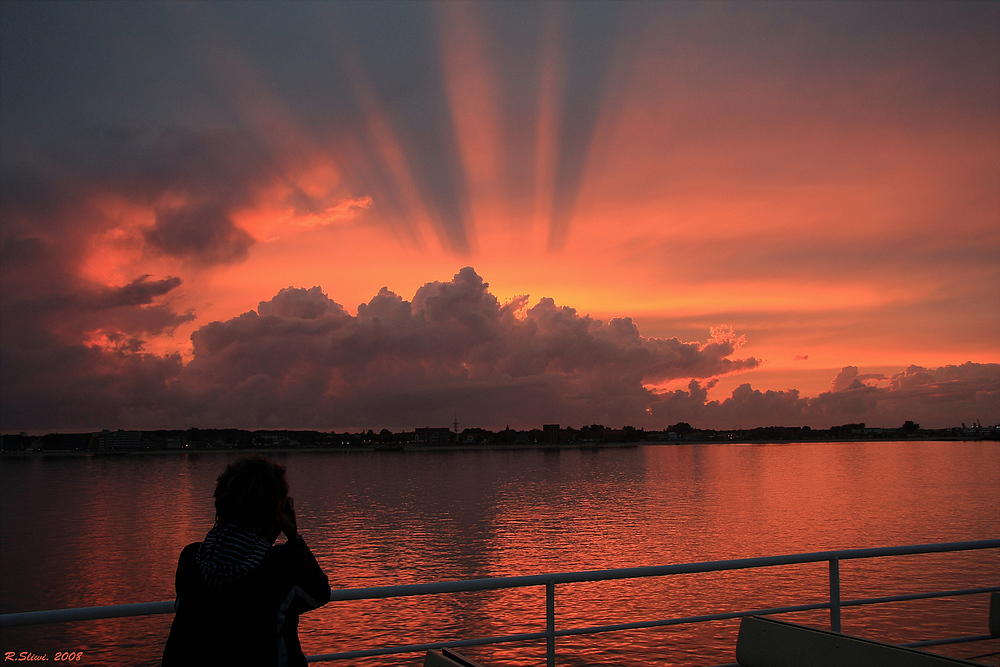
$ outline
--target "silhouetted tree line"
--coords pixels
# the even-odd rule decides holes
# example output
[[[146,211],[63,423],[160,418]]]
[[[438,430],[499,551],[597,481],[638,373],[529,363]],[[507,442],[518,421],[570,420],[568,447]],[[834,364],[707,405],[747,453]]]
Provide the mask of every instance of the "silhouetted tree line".
[[[31,436],[24,433],[3,435],[1,449],[6,452],[29,451],[56,451],[99,452],[285,449],[390,449],[453,446],[585,446],[658,442],[759,442],[845,440],[895,440],[909,438],[940,439],[998,439],[998,428],[981,426],[941,429],[921,429],[918,423],[908,420],[898,428],[868,428],[865,423],[849,423],[825,429],[814,429],[808,426],[792,427],[776,426],[729,430],[697,429],[687,422],[679,422],[661,431],[649,431],[631,426],[616,429],[597,424],[577,428],[548,424],[539,429],[517,431],[509,428],[496,432],[479,428],[467,428],[459,432],[443,427],[394,432],[384,428],[377,433],[373,430],[356,433],[342,433],[305,430],[279,430],[201,429],[139,431],[109,430],[93,433],[53,433],[42,436]]]

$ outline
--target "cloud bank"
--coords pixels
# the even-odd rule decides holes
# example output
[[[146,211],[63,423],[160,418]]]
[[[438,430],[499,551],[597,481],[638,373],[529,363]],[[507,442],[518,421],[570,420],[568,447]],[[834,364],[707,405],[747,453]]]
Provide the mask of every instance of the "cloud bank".
[[[254,311],[199,327],[192,336],[193,356],[186,364],[179,355],[157,355],[144,352],[145,338],[192,316],[174,312],[162,301],[181,284],[178,279],[150,280],[147,276],[117,289],[42,299],[4,302],[2,422],[4,430],[110,428],[212,427],[345,429],[445,425],[457,416],[465,426],[531,428],[545,423],[627,425],[662,428],[679,420],[714,429],[766,425],[808,425],[819,427],[858,421],[895,426],[910,418],[927,426],[996,420],[1000,396],[1000,364],[969,364],[929,369],[913,366],[888,378],[847,367],[834,379],[830,391],[809,399],[795,390],[761,392],[744,383],[724,400],[708,400],[708,392],[720,376],[758,368],[760,360],[737,355],[743,340],[728,329],[716,329],[705,343],[643,336],[629,317],[601,322],[545,297],[531,306],[527,295],[502,304],[475,270],[467,266],[447,282],[426,282],[408,302],[385,287],[353,315],[318,288],[285,288]],[[656,384],[688,380],[687,390],[659,391]],[[88,318],[102,312],[103,329]]]
[[[831,390],[814,397],[801,397],[798,390],[774,391],[756,391],[749,383],[740,385],[725,400],[707,400],[708,387],[694,379],[686,389],[661,394],[651,408],[655,416],[681,415],[681,421],[718,428],[743,428],[757,424],[793,426],[797,425],[824,428],[835,425],[863,422],[871,426],[895,427],[910,419],[927,428],[942,428],[980,421],[984,424],[995,424],[1000,416],[1000,364],[982,364],[967,362],[961,365],[951,365],[929,369],[913,365],[889,377],[873,374],[861,375],[854,366],[845,367],[833,381]],[[867,383],[859,378],[878,381]],[[844,378],[852,378],[845,386]]]
[[[5,430],[217,425],[340,428],[445,424],[534,426],[550,421],[657,427],[683,420],[705,427],[919,421],[926,426],[998,420],[996,364],[942,365],[967,359],[997,362],[998,300],[1000,282],[997,173],[1000,101],[996,3],[758,5],[720,8],[716,3],[401,3],[388,13],[382,4],[5,3],[0,6],[0,424]],[[467,263],[486,269],[498,293],[541,293],[553,299],[499,301],[471,268],[449,282],[421,284]],[[791,361],[797,368],[776,366],[756,373],[757,357]],[[825,368],[833,384],[796,393]],[[762,389],[735,385],[729,374],[743,372]],[[635,317],[595,320],[587,312]],[[739,333],[709,325],[734,322]]]

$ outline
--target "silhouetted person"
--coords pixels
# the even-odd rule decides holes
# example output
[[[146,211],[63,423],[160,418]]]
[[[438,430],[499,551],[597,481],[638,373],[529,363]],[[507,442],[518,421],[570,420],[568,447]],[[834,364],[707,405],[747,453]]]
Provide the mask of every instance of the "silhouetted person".
[[[284,467],[263,456],[240,458],[227,466],[218,479],[215,491],[216,522],[203,541],[187,545],[180,554],[176,577],[176,613],[163,654],[163,667],[183,667],[203,665],[306,666],[297,633],[299,615],[327,603],[330,591],[328,580],[298,532]],[[278,534],[284,533],[288,541],[274,547]]]

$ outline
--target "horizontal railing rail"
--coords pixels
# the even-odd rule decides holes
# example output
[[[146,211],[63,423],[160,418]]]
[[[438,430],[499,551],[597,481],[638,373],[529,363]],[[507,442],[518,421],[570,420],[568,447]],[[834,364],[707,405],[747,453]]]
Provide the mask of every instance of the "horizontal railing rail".
[[[348,601],[483,591],[540,586],[546,589],[545,631],[499,636],[385,647],[309,656],[309,662],[340,660],[403,653],[420,652],[435,648],[546,640],[547,663],[551,667],[555,664],[555,639],[560,637],[652,628],[733,619],[753,615],[769,615],[828,609],[831,615],[831,630],[840,632],[840,613],[842,608],[924,599],[962,596],[1000,591],[1000,585],[849,600],[840,600],[839,561],[1000,548],[1000,539],[916,545],[852,549],[679,564],[415,584],[332,590],[330,601]],[[830,597],[828,601],[782,607],[725,612],[698,616],[651,620],[588,627],[556,629],[555,624],[555,589],[556,585],[749,569],[818,562],[829,562]],[[174,601],[169,601],[1,614],[0,627],[10,627],[170,613],[174,613]],[[912,643],[908,646],[928,646],[954,642],[990,639],[990,634],[948,639],[939,639]]]

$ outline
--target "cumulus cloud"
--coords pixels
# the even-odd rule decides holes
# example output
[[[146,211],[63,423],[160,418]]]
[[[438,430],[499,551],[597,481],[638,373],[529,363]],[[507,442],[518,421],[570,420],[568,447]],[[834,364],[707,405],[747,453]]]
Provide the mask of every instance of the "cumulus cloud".
[[[704,378],[756,367],[757,359],[731,359],[739,340],[729,332],[720,333],[706,343],[642,337],[629,318],[600,322],[547,298],[526,309],[527,296],[502,305],[474,269],[466,267],[450,281],[424,284],[409,302],[384,288],[353,317],[316,287],[308,290],[288,288],[250,312],[228,321],[212,323],[193,333],[194,356],[183,377],[208,395],[215,414],[236,422],[376,425],[402,426],[447,423],[457,411],[470,423],[489,425],[513,423],[527,425],[560,419],[564,422],[641,420],[653,394],[643,384],[682,377]]]
[[[738,356],[743,339],[727,328],[713,329],[705,342],[643,336],[630,318],[599,321],[546,297],[531,306],[527,295],[502,304],[475,270],[466,266],[449,281],[426,283],[408,301],[385,287],[352,315],[319,288],[289,287],[242,315],[202,326],[192,334],[193,356],[186,365],[177,355],[158,356],[144,352],[144,339],[193,315],[172,312],[165,300],[180,283],[176,278],[153,280],[147,276],[117,288],[95,289],[66,300],[36,304],[34,317],[22,306],[16,325],[4,317],[3,425],[8,428],[237,426],[333,429],[444,425],[458,415],[463,423],[487,428],[534,427],[544,423],[630,425],[659,429],[682,420],[708,429],[771,425],[805,425],[823,427],[852,422],[894,426],[908,419],[930,426],[999,419],[1000,365],[969,363],[932,369],[913,366],[889,378],[845,366],[827,391],[809,399],[796,390],[760,391],[745,382],[723,400],[708,398],[721,375],[757,368],[758,359]],[[671,380],[688,380],[686,389],[659,391],[652,386]]]
[[[831,384],[831,391],[836,392],[845,391],[851,389],[856,389],[868,386],[877,386],[879,382],[886,380],[885,376],[881,374],[861,374],[857,366],[847,366],[842,369],[834,379]]]
[[[749,383],[740,384],[728,398],[721,401],[708,399],[708,392],[716,381],[711,381],[704,387],[698,380],[690,380],[687,391],[677,390],[659,394],[650,407],[651,414],[663,423],[674,423],[683,421],[703,427],[720,428],[737,428],[748,425],[772,425],[801,424],[809,404],[809,399],[800,398],[797,390],[763,392],[753,389]]]
[[[827,427],[848,423],[863,422],[872,426],[895,427],[910,419],[928,428],[943,428],[980,420],[991,424],[1000,422],[1000,364],[980,364],[968,362],[958,366],[946,366],[933,369],[912,366],[888,378],[879,374],[863,374],[854,366],[843,367],[832,383],[831,390],[814,397],[801,397],[798,390],[762,391],[753,389],[749,383],[740,385],[724,400],[708,400],[707,390],[694,380],[687,389],[661,393],[651,407],[653,415],[667,422],[685,421],[705,427],[729,429],[769,425]]]
[[[159,356],[144,352],[144,339],[193,315],[172,312],[164,300],[181,282],[175,278],[152,280],[147,275],[123,286],[68,293],[31,303],[7,301],[3,352],[3,424],[14,428],[132,427],[182,426],[401,427],[448,423],[458,412],[467,423],[488,426],[511,424],[527,427],[555,420],[565,423],[640,421],[654,395],[644,384],[682,377],[707,378],[757,366],[756,358],[730,359],[740,342],[731,332],[717,332],[705,343],[643,337],[629,318],[601,322],[545,297],[529,308],[527,295],[502,305],[474,269],[465,267],[451,281],[426,283],[409,302],[385,287],[353,316],[318,288],[287,288],[243,315],[200,327],[192,334],[193,358],[185,365],[177,355]]]

